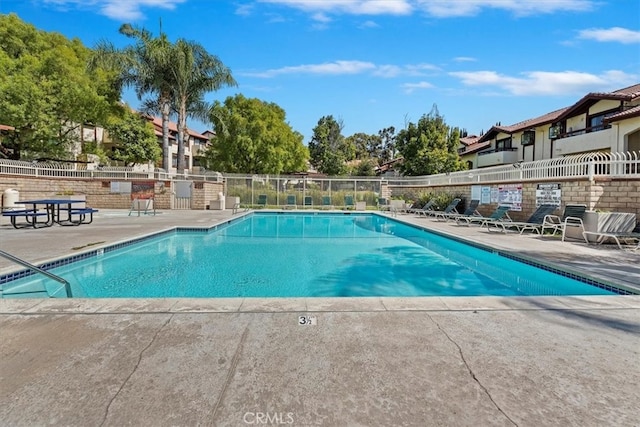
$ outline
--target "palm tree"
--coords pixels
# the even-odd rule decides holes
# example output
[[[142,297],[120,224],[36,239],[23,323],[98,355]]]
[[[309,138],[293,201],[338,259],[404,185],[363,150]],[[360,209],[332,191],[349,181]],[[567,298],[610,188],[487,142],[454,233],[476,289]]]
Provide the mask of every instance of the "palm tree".
[[[216,91],[225,86],[236,86],[237,84],[230,71],[220,60],[217,56],[209,54],[200,44],[182,39],[179,39],[174,46],[172,58],[172,87],[178,123],[178,158],[177,169],[179,174],[185,171],[185,134],[187,130],[187,117],[207,120],[209,107],[203,99],[205,93]]]
[[[135,40],[134,44],[121,49],[115,48],[112,43],[105,41],[99,42],[89,63],[90,68],[102,67],[118,74],[117,85],[119,90],[124,86],[135,87],[136,96],[140,99],[149,94],[156,96],[162,119],[163,157],[162,165],[165,170],[169,170],[171,163],[169,145],[169,132],[168,125],[173,97],[172,86],[172,61],[171,56],[173,52],[172,46],[165,33],[161,31],[159,36],[154,38],[150,32],[144,29],[140,29],[129,24],[125,24],[120,27],[119,32],[124,35]]]

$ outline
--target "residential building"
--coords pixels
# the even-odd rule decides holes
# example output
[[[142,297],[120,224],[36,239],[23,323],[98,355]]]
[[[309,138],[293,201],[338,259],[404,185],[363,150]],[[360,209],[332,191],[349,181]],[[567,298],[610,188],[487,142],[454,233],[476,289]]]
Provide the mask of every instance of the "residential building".
[[[574,154],[593,152],[615,152],[640,151],[640,83],[632,86],[608,93],[589,93],[572,105],[549,113],[508,126],[504,126],[498,123],[481,136],[461,138],[459,153],[461,157],[471,168],[480,168],[526,161],[556,158]]]
[[[191,129],[187,129],[185,136],[185,149],[184,153],[186,169],[192,173],[205,172],[201,165],[201,160],[210,143],[209,137],[200,133],[196,132]],[[169,132],[169,146],[172,162],[171,169],[167,172],[175,173],[177,170],[177,156],[178,148],[177,144],[178,136],[178,130],[176,122],[168,122]],[[162,122],[161,118],[146,116],[146,118],[153,124],[155,133],[158,138],[160,144],[162,144]]]

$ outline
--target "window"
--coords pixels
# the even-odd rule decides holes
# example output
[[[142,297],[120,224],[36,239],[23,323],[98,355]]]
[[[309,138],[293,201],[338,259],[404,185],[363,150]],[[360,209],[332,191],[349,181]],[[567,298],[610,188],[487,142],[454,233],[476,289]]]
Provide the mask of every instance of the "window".
[[[589,118],[589,124],[590,130],[591,132],[603,130],[604,128],[604,120],[605,114],[600,114],[602,115],[594,116]]]
[[[496,150],[494,151],[506,151],[512,148],[512,139],[513,138],[509,137],[508,138],[504,138],[499,140],[496,140]]]
[[[531,130],[526,130],[528,131],[524,131],[521,137],[521,145],[525,146],[529,145],[533,145],[535,142],[535,131]]]
[[[605,111],[592,116],[588,116],[588,125],[587,132],[593,132],[600,131],[608,128],[611,126],[605,125],[604,121],[605,117],[620,111],[619,109],[613,109],[611,110]]]

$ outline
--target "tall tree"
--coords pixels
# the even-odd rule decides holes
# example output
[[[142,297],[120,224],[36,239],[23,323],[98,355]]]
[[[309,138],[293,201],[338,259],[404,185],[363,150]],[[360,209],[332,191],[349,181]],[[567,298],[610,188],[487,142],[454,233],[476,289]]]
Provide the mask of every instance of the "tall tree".
[[[216,135],[205,155],[208,169],[236,173],[279,174],[305,170],[309,152],[302,142],[303,138],[299,132],[294,131],[286,121],[285,110],[273,103],[268,103],[255,98],[245,98],[242,94],[227,98],[223,104],[216,100],[211,110],[211,117]]]
[[[382,150],[382,139],[377,135],[371,135],[363,133],[356,133],[346,138],[346,142],[353,145],[355,148],[355,158],[359,160],[370,159],[377,159],[380,157]]]
[[[121,116],[112,116],[106,126],[106,129],[111,137],[120,144],[115,149],[111,157],[124,162],[128,165],[137,163],[156,162],[162,155],[161,150],[158,145],[153,126],[143,117],[127,108],[123,112]]]
[[[208,107],[203,100],[203,94],[218,90],[226,86],[233,86],[237,85],[229,69],[222,63],[218,57],[210,54],[200,44],[179,39],[173,49],[172,86],[176,107],[178,122],[178,151],[177,172],[182,173],[185,169],[185,134],[187,130],[187,118],[192,117],[203,119],[208,119]]]
[[[440,115],[435,103],[430,113],[421,117],[417,124],[409,123],[407,127],[398,133],[396,141],[398,151],[403,158],[403,161],[399,167],[402,174],[408,176],[430,175],[466,169],[464,165],[460,160],[457,151],[459,136],[457,129],[453,130],[446,124],[444,117]]]
[[[377,133],[381,140],[381,153],[379,157],[379,163],[380,165],[391,160],[395,158],[396,154],[396,142],[395,127],[391,126],[392,127],[384,128]]]
[[[111,90],[111,74],[102,70],[91,72],[87,70],[85,65],[90,52],[78,39],[70,40],[57,33],[47,33],[21,21],[15,14],[0,15],[0,87],[0,118],[3,123],[15,127],[16,131],[9,134],[3,141],[3,145],[12,158],[38,157],[73,158],[71,153],[79,154],[82,141],[82,125],[87,122],[96,123],[104,122],[119,94]]]
[[[172,80],[173,72],[172,44],[168,39],[166,34],[161,31],[159,37],[154,37],[149,31],[127,24],[120,26],[119,32],[125,36],[134,40],[134,44],[121,49],[116,48],[110,41],[100,41],[94,49],[94,53],[89,63],[90,69],[101,68],[107,69],[118,73],[119,77],[116,87],[118,91],[124,86],[133,87],[139,99],[147,95],[156,96],[162,120],[163,158],[162,166],[165,170],[169,170],[171,163],[169,144],[169,131],[168,126],[173,98],[173,84]]]
[[[322,117],[314,128],[312,138],[308,145],[311,159],[311,164],[320,172],[330,175],[342,175],[348,172],[346,162],[355,158],[355,145],[346,140],[342,134],[343,124],[330,115]]]

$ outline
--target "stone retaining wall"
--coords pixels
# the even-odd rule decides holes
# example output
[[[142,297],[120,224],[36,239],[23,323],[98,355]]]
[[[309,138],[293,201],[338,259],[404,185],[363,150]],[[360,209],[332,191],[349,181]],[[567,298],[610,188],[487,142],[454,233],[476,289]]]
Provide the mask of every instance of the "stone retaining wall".
[[[640,219],[640,179],[618,179],[612,178],[593,181],[583,180],[564,180],[560,179],[553,181],[561,184],[562,196],[561,211],[566,204],[587,204],[587,210],[633,213]],[[520,182],[513,181],[480,185],[495,187],[506,184],[522,184],[522,211],[508,213],[515,220],[527,220],[536,208],[536,196],[537,182]],[[392,196],[398,196],[410,190],[415,193],[444,192],[464,197],[468,202],[471,198],[471,184],[456,185],[421,187],[391,187]],[[497,204],[483,204],[477,210],[484,215],[490,214],[495,208]]]
[[[87,205],[95,208],[116,209],[130,209],[132,204],[132,198],[130,193],[111,193],[111,180],[103,178],[99,179],[82,179],[49,177],[45,178],[2,175],[0,179],[0,196],[7,189],[16,189],[19,193],[19,200],[38,199],[51,197],[57,195],[85,195]],[[218,193],[224,192],[224,184],[216,182],[201,182],[195,181],[192,196],[192,209],[205,209],[211,200],[218,200]],[[172,181],[156,181],[150,180],[131,180],[131,182],[141,181],[154,182],[154,201],[156,209],[171,209],[173,193],[172,188]],[[126,182],[122,179],[118,179],[113,182]]]

